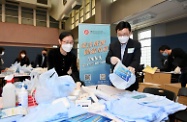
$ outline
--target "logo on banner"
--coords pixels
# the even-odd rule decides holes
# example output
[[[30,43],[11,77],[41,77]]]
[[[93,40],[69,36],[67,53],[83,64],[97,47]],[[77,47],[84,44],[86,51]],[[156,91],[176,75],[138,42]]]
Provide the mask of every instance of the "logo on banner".
[[[84,34],[87,35],[89,34],[89,30],[84,30]]]

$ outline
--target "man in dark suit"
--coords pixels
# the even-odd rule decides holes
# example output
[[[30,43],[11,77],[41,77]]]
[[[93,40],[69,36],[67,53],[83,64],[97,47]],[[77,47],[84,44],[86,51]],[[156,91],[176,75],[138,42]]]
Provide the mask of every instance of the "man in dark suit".
[[[47,50],[48,49],[44,48],[41,53],[42,54],[37,55],[35,62],[33,67],[39,67],[46,68],[47,66]]]
[[[130,71],[134,73],[137,71],[140,64],[141,48],[141,44],[137,41],[130,39],[131,31],[131,27],[129,23],[127,22],[122,21],[118,23],[116,27],[116,31],[118,39],[118,41],[116,41],[110,44],[108,55],[107,54],[106,61],[107,63],[112,65],[114,69],[114,67],[117,63],[120,60]],[[137,90],[139,86],[138,83],[137,79],[136,82],[128,88],[126,89],[132,91],[134,90]]]
[[[174,69],[174,73],[180,74],[179,79],[179,80],[181,83],[181,87],[186,87],[187,81],[187,53],[183,50],[180,48],[176,48],[172,49],[168,46],[167,45],[163,45],[159,48],[159,52],[164,56],[172,58],[171,62],[169,62],[177,68]]]

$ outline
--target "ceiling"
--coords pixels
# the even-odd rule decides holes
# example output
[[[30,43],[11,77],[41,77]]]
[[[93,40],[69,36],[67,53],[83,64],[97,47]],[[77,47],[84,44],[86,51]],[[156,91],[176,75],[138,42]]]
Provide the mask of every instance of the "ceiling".
[[[132,29],[137,29],[141,28],[146,27],[160,23],[164,23],[170,21],[171,21],[182,18],[187,17],[187,0],[167,0],[163,2],[152,7],[148,9],[131,16],[125,17],[123,20],[131,23]]]

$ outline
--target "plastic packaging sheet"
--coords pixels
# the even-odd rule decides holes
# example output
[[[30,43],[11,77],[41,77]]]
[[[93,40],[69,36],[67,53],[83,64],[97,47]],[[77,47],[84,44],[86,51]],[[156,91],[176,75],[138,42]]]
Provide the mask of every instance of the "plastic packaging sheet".
[[[20,63],[16,62],[14,64],[13,63],[9,69],[9,71],[12,71],[14,73],[30,73],[31,72],[33,68],[32,69],[31,65],[27,66],[25,65],[21,66]]]
[[[54,122],[59,121],[75,116],[85,113],[86,111],[82,108],[78,106],[75,106],[73,102],[72,102],[66,97],[74,90],[75,86],[75,83],[71,76],[68,75],[59,77],[54,69],[52,69],[40,75],[39,78],[38,82],[36,86],[36,90],[35,97],[38,104],[38,106],[30,110],[28,114],[24,117],[19,120],[18,122],[26,122],[31,120],[35,122],[38,122],[51,121],[49,122],[56,121]],[[37,75],[32,74],[35,76]]]
[[[54,100],[59,98],[68,96],[74,89],[75,87],[75,83],[72,77],[68,75],[59,77],[54,69],[52,69],[40,75],[38,84],[37,84],[35,97],[38,104],[43,103],[50,103]]]
[[[134,84],[136,80],[136,76],[125,66],[120,62],[122,61],[118,61],[118,62],[114,69],[113,74],[112,72],[109,76],[110,80],[115,87],[119,89],[125,89],[129,87],[133,84]]]

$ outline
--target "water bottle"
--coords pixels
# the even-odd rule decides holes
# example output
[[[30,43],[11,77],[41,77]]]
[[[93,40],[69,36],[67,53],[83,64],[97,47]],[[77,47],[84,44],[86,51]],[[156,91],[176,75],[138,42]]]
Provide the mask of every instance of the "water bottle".
[[[2,98],[3,102],[3,108],[6,108],[15,107],[16,103],[16,89],[13,83],[12,85],[13,80],[14,82],[13,76],[8,76],[6,77],[5,78],[6,82],[7,82],[5,86],[3,88]]]
[[[26,108],[28,107],[28,91],[25,89],[24,84],[23,82],[22,85],[22,86],[19,92],[18,93],[17,99],[18,101],[18,105],[19,105]]]

